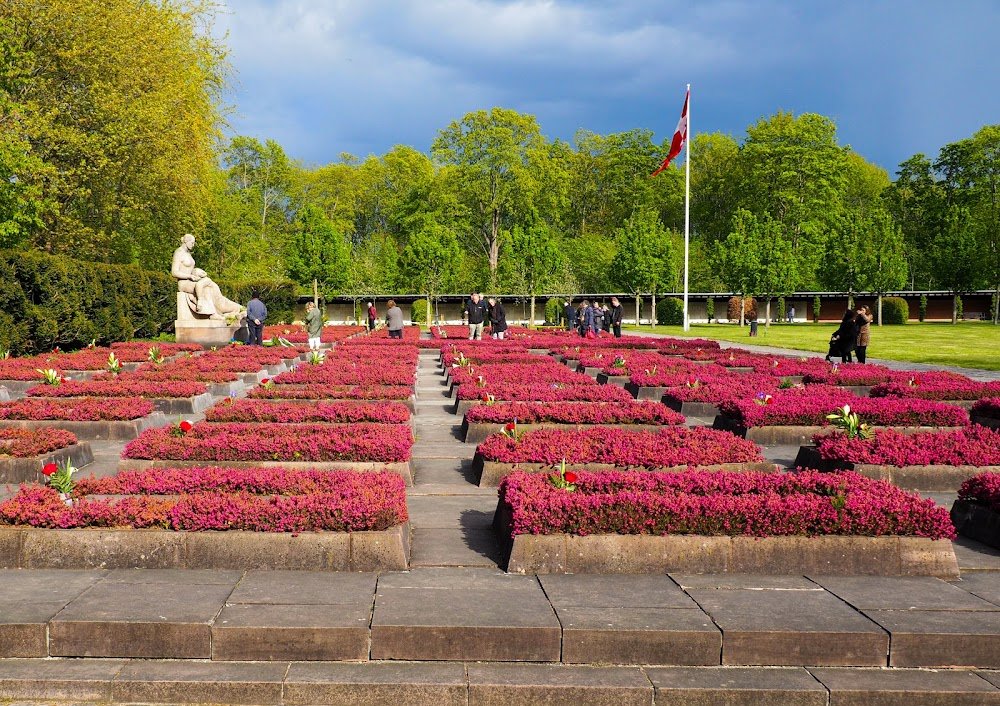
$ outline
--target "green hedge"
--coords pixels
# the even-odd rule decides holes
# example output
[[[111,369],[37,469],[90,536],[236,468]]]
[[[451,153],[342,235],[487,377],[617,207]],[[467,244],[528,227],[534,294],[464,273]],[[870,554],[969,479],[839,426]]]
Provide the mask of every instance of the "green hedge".
[[[907,323],[909,316],[909,310],[907,300],[897,297],[885,297],[882,301],[882,324],[887,325],[899,325]]]
[[[656,308],[656,319],[658,325],[683,325],[684,316],[683,301],[680,299],[672,297],[657,301]]]
[[[545,325],[554,326],[559,325],[563,312],[564,307],[561,299],[551,298],[546,301],[545,308]]]
[[[428,320],[427,314],[428,310],[428,301],[425,299],[417,299],[411,306],[411,321],[416,324],[425,324]]]
[[[100,344],[137,339],[150,339],[172,331],[176,315],[176,280],[167,272],[145,271],[134,265],[113,265],[82,261],[35,251],[9,251],[0,251],[0,348],[21,356],[48,351],[57,346],[66,351],[81,348],[94,341]],[[224,294],[235,301],[248,302],[250,288],[258,287],[269,310],[269,322],[290,321],[296,299],[296,286],[290,282],[251,282],[235,284],[219,282]]]

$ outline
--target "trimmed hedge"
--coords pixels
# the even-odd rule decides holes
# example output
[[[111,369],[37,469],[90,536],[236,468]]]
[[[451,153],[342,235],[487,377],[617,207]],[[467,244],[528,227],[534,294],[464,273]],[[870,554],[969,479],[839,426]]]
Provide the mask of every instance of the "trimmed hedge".
[[[730,322],[738,322],[740,319],[741,302],[744,310],[744,321],[751,321],[756,320],[757,316],[757,303],[755,299],[751,297],[744,299],[741,297],[732,297],[728,300],[727,309],[727,317]]]
[[[656,311],[657,325],[683,325],[684,313],[682,300],[674,297],[668,297],[657,302]]]
[[[428,301],[425,299],[416,299],[411,306],[411,321],[415,324],[428,324]]]
[[[901,325],[907,323],[909,316],[909,308],[906,300],[899,297],[885,297],[882,301],[882,324],[887,325]]]
[[[557,298],[551,298],[546,301],[545,308],[545,325],[549,325],[554,326],[559,325],[564,309],[562,301]]]
[[[162,333],[172,332],[176,314],[176,281],[169,273],[144,270],[135,265],[115,265],[82,261],[35,251],[9,251],[0,251],[0,347],[17,355],[26,355],[49,351],[57,346],[65,350],[81,349],[93,341],[105,345],[113,342],[155,338]],[[219,281],[223,294],[236,301],[248,302],[251,288],[258,287],[269,310],[269,322],[291,321],[297,297],[296,285],[291,282],[259,282],[231,283]]]

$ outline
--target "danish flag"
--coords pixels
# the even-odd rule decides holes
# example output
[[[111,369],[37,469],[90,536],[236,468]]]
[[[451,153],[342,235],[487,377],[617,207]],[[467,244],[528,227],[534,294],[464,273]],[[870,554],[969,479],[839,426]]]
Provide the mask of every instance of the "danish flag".
[[[669,154],[660,167],[653,172],[650,176],[654,176],[667,169],[670,163],[682,150],[687,140],[688,124],[688,107],[690,95],[690,89],[687,90],[682,112],[672,139]]]

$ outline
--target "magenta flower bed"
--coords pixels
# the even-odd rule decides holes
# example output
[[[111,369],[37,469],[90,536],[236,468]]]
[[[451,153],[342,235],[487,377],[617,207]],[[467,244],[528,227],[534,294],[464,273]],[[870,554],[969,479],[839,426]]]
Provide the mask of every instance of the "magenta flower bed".
[[[990,397],[981,399],[974,403],[970,410],[970,415],[985,417],[993,419],[1000,419],[1000,397]]]
[[[716,364],[698,365],[682,361],[667,361],[664,365],[635,372],[630,377],[630,382],[638,386],[651,387],[676,387],[700,384],[705,384],[733,379],[736,374]]]
[[[122,459],[162,459],[192,461],[289,461],[324,462],[348,461],[361,462],[401,462],[409,460],[412,436],[408,427],[397,425],[357,424],[346,427],[332,427],[321,424],[305,424],[293,426],[282,426],[233,423],[197,423],[187,434],[177,434],[173,427],[148,429],[124,447]]]
[[[989,508],[995,511],[1000,511],[1000,473],[992,472],[987,472],[968,479],[963,483],[959,490],[958,499],[972,502]]]
[[[550,403],[518,402],[475,406],[466,413],[465,418],[469,423],[504,423],[514,421],[525,424],[544,423],[579,424],[645,424],[678,425],[685,423],[685,417],[658,402],[632,402],[617,403],[564,402]]]
[[[958,431],[942,432],[926,432],[907,435],[891,430],[876,430],[871,440],[849,439],[839,431],[826,436],[818,435],[813,438],[821,458],[831,460],[841,460],[858,464],[898,466],[946,465],[955,466],[985,466],[1000,465],[1000,433],[985,427],[974,425]]]
[[[952,379],[940,380],[922,376],[911,381],[883,383],[873,386],[869,394],[873,397],[881,397],[912,398],[930,400],[977,400],[981,398],[1000,395],[1000,382],[980,382],[959,376]]]
[[[35,430],[14,428],[0,428],[0,458],[6,457],[23,458],[36,456],[54,451],[77,443],[77,437],[72,433],[64,430],[44,428]]]
[[[329,362],[317,365],[300,365],[296,369],[282,373],[271,380],[276,384],[314,384],[337,385],[391,385],[396,386],[411,385],[415,383],[414,365],[388,365],[384,366],[340,364]]]
[[[827,370],[823,372],[814,372],[806,373],[803,377],[804,382],[832,385],[851,386],[870,386],[894,380],[900,374],[884,366],[872,364],[838,364],[834,366],[827,364]]]
[[[278,468],[240,469],[197,468],[142,471],[141,475],[126,471],[115,478],[79,482],[75,491],[79,502],[66,507],[56,491],[48,487],[25,486],[13,497],[0,504],[0,524],[65,529],[84,527],[149,528],[192,531],[213,530],[235,530],[269,532],[346,531],[380,531],[408,521],[403,480],[398,474],[383,472],[363,474],[323,471],[301,471]],[[132,495],[121,499],[85,497],[90,494]],[[178,499],[148,496],[166,494],[182,496]]]
[[[717,378],[712,382],[704,384],[699,383],[689,386],[673,387],[665,392],[664,397],[672,398],[682,402],[702,402],[718,404],[729,400],[754,398],[757,394],[773,394],[779,383],[778,379],[772,376],[754,373],[740,374],[735,373],[726,378]]]
[[[556,488],[546,475],[516,472],[504,477],[499,486],[500,502],[508,508],[511,535],[577,534],[756,536],[916,536],[934,539],[953,539],[956,535],[947,510],[913,493],[902,491],[884,481],[869,480],[855,473],[733,474],[714,472],[661,473],[657,472],[577,472],[574,492]]]
[[[378,404],[355,402],[318,402],[314,404],[291,402],[269,402],[253,400],[228,400],[211,408],[206,413],[206,420],[211,422],[276,423],[342,423],[375,422],[386,424],[400,424],[409,421],[411,414],[408,406],[395,402],[385,402]]]
[[[350,386],[336,386],[321,384],[312,384],[308,385],[279,385],[271,387],[256,387],[248,392],[248,397],[252,399],[324,399],[387,400],[405,400],[413,396],[413,391],[412,387],[396,386],[366,385]]]
[[[575,372],[551,359],[542,359],[533,365],[507,364],[478,365],[454,369],[451,374],[452,381],[456,384],[478,383],[480,378],[485,385],[491,388],[502,387],[507,384],[527,380],[537,383],[572,385],[597,385],[596,380],[580,372]]]
[[[41,399],[36,398],[0,403],[0,420],[58,420],[87,421],[109,421],[132,420],[151,414],[154,410],[153,402],[143,399],[105,399],[89,398],[63,399]]]
[[[109,372],[99,373],[90,378],[90,382],[109,382],[114,381],[120,384],[176,382],[190,382],[222,384],[240,380],[235,372],[211,371],[201,371],[182,365],[177,365],[171,363],[156,368],[143,366],[132,372],[123,372],[116,375]]]
[[[614,428],[591,430],[542,429],[523,433],[518,440],[503,434],[490,435],[476,450],[487,460],[505,463],[534,463],[557,465],[564,459],[569,464],[603,463],[623,467],[638,466],[650,468],[692,465],[696,466],[726,463],[751,463],[764,461],[760,448],[754,443],[725,432],[703,427],[664,427],[656,432],[632,431]]]
[[[508,401],[527,401],[550,402],[575,401],[600,402],[627,402],[633,400],[632,396],[622,388],[611,385],[586,384],[582,385],[571,385],[509,382],[501,385],[480,387],[473,383],[458,386],[457,395],[458,400],[483,400],[487,394],[493,394],[497,400]]]
[[[59,385],[38,385],[27,390],[26,395],[37,397],[133,397],[156,398],[184,398],[196,396],[207,392],[205,383],[191,382],[157,382],[115,379],[106,381],[66,382]]]
[[[968,426],[969,420],[966,410],[952,405],[924,400],[859,398],[849,391],[829,386],[812,386],[797,390],[776,390],[766,404],[760,404],[754,399],[729,400],[719,403],[719,412],[746,427],[777,426],[827,426],[830,422],[825,417],[846,404],[867,424],[882,426]]]

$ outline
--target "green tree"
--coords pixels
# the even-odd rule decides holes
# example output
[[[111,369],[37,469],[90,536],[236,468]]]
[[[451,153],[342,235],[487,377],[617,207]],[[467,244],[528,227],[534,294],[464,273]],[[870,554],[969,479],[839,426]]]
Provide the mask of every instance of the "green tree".
[[[917,154],[900,164],[896,180],[884,191],[883,195],[887,208],[902,231],[910,278],[911,289],[919,285],[925,288],[932,288],[934,281],[934,271],[932,254],[934,237],[940,232],[944,201],[943,193],[935,178],[930,160],[922,154]]]
[[[650,209],[641,209],[634,213],[624,226],[616,231],[616,254],[613,270],[613,281],[620,287],[636,296],[636,321],[639,322],[639,296],[649,292],[654,298],[653,311],[655,311],[655,296],[673,276],[669,269],[671,260],[671,243],[670,234],[663,225],[657,213]],[[655,324],[655,315],[651,319]]]
[[[416,291],[427,294],[429,307],[438,295],[452,284],[452,274],[461,258],[461,251],[455,234],[446,227],[437,225],[429,227],[412,235],[408,244],[399,258],[400,275],[405,278]]]
[[[753,213],[745,209],[737,209],[732,218],[731,231],[724,240],[716,243],[712,258],[721,281],[731,292],[739,294],[742,298],[754,294],[757,287],[757,273],[760,268],[760,253],[755,235],[758,225],[757,220]],[[744,324],[743,306],[741,307],[740,326]]]
[[[865,288],[864,267],[860,257],[863,242],[867,236],[868,224],[863,214],[857,211],[851,211],[841,215],[826,245],[819,277],[820,282],[829,290],[847,293],[850,300],[857,293]]]
[[[882,326],[882,301],[887,292],[905,287],[908,275],[906,257],[906,249],[901,229],[896,224],[889,213],[883,209],[877,209],[865,218],[865,233],[861,240],[857,254],[862,283],[865,289],[877,295],[877,325]]]
[[[350,249],[344,236],[336,231],[319,209],[307,204],[299,213],[292,233],[288,241],[286,258],[290,277],[301,285],[308,285],[315,281],[326,296],[342,293],[349,280]]]
[[[535,300],[536,296],[557,287],[565,273],[564,259],[556,241],[548,227],[542,224],[524,228],[516,225],[507,240],[506,252],[502,258],[500,268],[501,281],[514,293],[526,294],[530,295],[530,322],[535,322]]]
[[[466,114],[461,121],[455,121],[439,133],[432,145],[432,155],[439,164],[454,166],[453,184],[467,208],[468,220],[463,236],[470,245],[481,250],[487,259],[491,285],[495,284],[499,263],[501,232],[513,228],[519,215],[533,214],[540,184],[531,168],[532,160],[542,157],[546,149],[546,142],[534,117],[498,107]]]
[[[933,258],[936,279],[953,294],[953,310],[952,323],[958,323],[959,296],[963,293],[975,290],[981,281],[980,274],[979,247],[973,231],[969,225],[969,211],[964,207],[953,206],[948,209],[942,228],[934,244]]]

